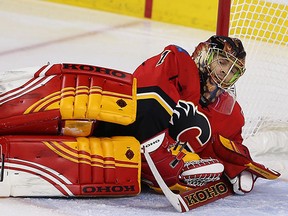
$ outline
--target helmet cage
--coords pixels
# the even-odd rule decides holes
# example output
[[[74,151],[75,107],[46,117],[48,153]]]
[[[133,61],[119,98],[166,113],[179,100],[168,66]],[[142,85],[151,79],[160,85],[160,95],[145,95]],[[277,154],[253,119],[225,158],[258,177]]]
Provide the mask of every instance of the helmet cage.
[[[207,69],[208,73],[212,79],[218,86],[218,87],[223,89],[226,90],[233,86],[236,81],[244,74],[245,70],[245,68],[243,62],[231,54],[220,49],[215,47],[211,47],[213,48],[209,48],[206,57],[204,61]],[[232,63],[228,71],[222,70],[222,66],[220,60],[226,60],[231,63]],[[220,77],[215,69],[211,67],[214,62],[218,63],[217,64],[225,74],[224,76]],[[232,72],[233,76],[227,81],[227,78],[232,75],[231,74]]]

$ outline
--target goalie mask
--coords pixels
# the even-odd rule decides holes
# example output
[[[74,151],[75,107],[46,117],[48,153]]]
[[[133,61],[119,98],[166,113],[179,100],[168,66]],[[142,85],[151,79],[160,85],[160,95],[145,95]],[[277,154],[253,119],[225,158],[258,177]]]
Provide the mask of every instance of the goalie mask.
[[[202,106],[207,106],[215,101],[221,94],[225,92],[233,97],[229,99],[230,103],[221,103],[227,106],[231,106],[224,113],[228,114],[231,112],[235,102],[234,87],[235,82],[244,74],[245,70],[245,59],[246,53],[244,50],[242,43],[239,39],[221,36],[212,36],[205,42],[200,43],[196,48],[192,55],[192,57],[195,62],[196,63],[200,73],[201,83],[201,94],[202,96],[200,102]],[[221,107],[221,112],[227,108]]]

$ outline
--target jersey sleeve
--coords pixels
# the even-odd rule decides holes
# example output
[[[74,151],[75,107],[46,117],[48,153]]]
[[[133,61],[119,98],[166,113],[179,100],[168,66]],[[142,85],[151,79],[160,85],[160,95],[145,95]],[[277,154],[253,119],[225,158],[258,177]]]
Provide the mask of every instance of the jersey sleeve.
[[[185,100],[189,100],[198,103],[200,96],[200,84],[199,79],[198,70],[194,62],[190,56],[188,52],[180,47],[173,45],[169,45],[159,54],[148,59],[144,62],[135,70],[134,75],[137,78],[138,88],[158,87],[162,90],[171,98],[176,102],[180,99]]]

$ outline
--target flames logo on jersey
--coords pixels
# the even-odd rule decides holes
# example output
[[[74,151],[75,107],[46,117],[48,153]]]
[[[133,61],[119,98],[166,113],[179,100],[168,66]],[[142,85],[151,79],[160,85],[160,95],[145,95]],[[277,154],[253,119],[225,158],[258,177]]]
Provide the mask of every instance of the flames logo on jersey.
[[[192,102],[188,102],[180,100],[176,106],[174,110],[170,121],[169,132],[170,135],[173,139],[189,143],[192,151],[196,151],[202,147],[210,140],[211,134],[211,127],[208,118],[201,112],[197,108]]]

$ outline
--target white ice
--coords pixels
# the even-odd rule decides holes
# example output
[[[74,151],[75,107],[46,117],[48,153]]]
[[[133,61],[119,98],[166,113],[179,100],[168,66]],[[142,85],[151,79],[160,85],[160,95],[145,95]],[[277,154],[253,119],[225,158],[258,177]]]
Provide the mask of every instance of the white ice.
[[[166,45],[176,44],[191,52],[198,43],[209,38],[214,32],[205,31],[147,20],[92,10],[34,0],[0,0],[0,71],[5,71],[46,64],[48,62],[54,63],[69,62],[97,65],[131,72],[147,58],[160,52]],[[49,198],[0,198],[0,214],[6,216],[88,216],[115,215],[136,216],[151,215],[156,216],[179,215],[169,203],[163,195],[156,195],[144,189],[139,196],[126,198],[105,198],[83,199]],[[185,215],[230,216],[249,215],[253,216],[288,215],[288,178],[281,178],[277,181],[257,180],[254,191],[244,196],[231,196],[183,214]],[[283,152],[277,156],[281,158],[281,166],[274,165],[280,169],[288,166],[288,152]],[[259,155],[257,159],[271,164],[268,151],[263,156]],[[273,159],[278,158],[273,151]]]

